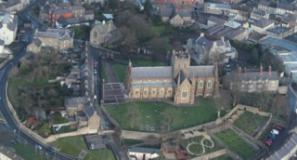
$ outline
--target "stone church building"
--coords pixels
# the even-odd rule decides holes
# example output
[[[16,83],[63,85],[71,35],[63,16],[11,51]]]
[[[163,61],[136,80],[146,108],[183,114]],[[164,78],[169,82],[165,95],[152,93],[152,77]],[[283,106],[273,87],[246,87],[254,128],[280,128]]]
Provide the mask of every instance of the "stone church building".
[[[129,99],[140,100],[171,99],[175,104],[179,105],[194,104],[196,96],[202,96],[206,97],[214,95],[217,88],[218,79],[217,78],[217,68],[211,65],[207,66],[191,66],[190,63],[191,58],[188,52],[182,51],[173,51],[172,55],[171,66],[143,67],[133,67],[131,61],[129,64],[128,71],[128,75],[126,85],[128,92]]]

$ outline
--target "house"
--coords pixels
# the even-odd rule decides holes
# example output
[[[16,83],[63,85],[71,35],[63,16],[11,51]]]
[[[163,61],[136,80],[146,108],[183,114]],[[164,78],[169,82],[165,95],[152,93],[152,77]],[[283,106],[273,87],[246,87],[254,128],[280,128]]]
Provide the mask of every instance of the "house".
[[[112,21],[106,21],[108,22],[103,21],[101,22],[96,22],[94,26],[92,28],[90,32],[90,44],[94,46],[96,46],[104,44],[110,44],[116,41],[119,37],[117,36],[120,36],[116,34],[116,28]]]
[[[99,3],[103,6],[105,4],[105,0],[82,0],[83,3],[88,4]]]
[[[3,9],[7,10],[6,11],[15,13],[20,11],[22,10],[30,4],[30,0],[7,0],[3,3],[4,5]]]
[[[87,98],[85,97],[69,97],[64,100],[64,105],[66,109],[68,115],[71,116],[75,115],[78,111],[82,111],[85,106],[86,106],[87,102]]]
[[[87,118],[87,122],[88,124],[87,128],[89,133],[98,133],[99,129],[100,131],[100,126],[101,120],[97,112],[93,107],[88,105],[83,108],[83,111]]]
[[[0,40],[4,41],[4,45],[8,45],[12,43],[15,39],[16,38],[18,25],[17,16],[8,12],[2,12],[4,11],[0,12]]]
[[[292,79],[293,81],[297,81],[297,43],[283,39],[278,38],[274,37],[266,36],[259,41],[261,45],[268,49],[275,55],[280,59],[285,67],[285,71],[287,75],[289,75]]]
[[[66,29],[48,29],[45,31],[41,31],[37,30],[34,35],[34,39],[37,39],[41,41],[41,46],[44,46],[51,47],[58,50],[66,50],[70,48],[73,48],[73,34],[70,30]]]
[[[89,150],[102,149],[106,148],[106,146],[104,142],[104,138],[103,140],[102,136],[94,134],[90,135],[85,135],[84,138],[86,143]]]
[[[172,4],[163,4],[165,5],[161,5],[159,8],[160,16],[162,21],[164,22],[168,22],[173,15],[174,13],[175,8],[174,7]]]
[[[205,97],[212,96],[216,93],[218,84],[217,79],[217,71],[216,67],[211,65],[203,66],[191,66],[190,61],[191,57],[187,51],[177,51],[173,50],[172,55],[171,66],[155,67],[133,67],[131,61],[129,64],[128,71],[128,75],[126,85],[127,90],[129,99],[134,100],[142,100],[169,99],[173,100],[175,105],[182,105],[193,104],[196,96],[203,96]]]
[[[134,148],[129,148],[128,150],[128,154],[131,159],[140,160],[148,160],[155,159],[159,157],[160,157],[160,149],[156,148],[137,147],[132,147]]]
[[[249,22],[250,29],[252,29],[252,30],[261,34],[266,33],[267,30],[274,27],[274,22],[272,20],[263,18],[259,18],[261,19],[250,19]]]
[[[231,90],[236,91],[252,93],[258,92],[259,93],[264,92],[273,93],[277,93],[279,89],[279,80],[280,78],[277,72],[271,70],[271,66],[269,66],[269,71],[263,71],[263,67],[261,65],[260,67],[260,71],[249,71],[245,72],[244,70],[243,73],[240,67],[237,72],[233,72],[229,74],[224,77],[224,87],[225,87]]]
[[[197,39],[188,39],[186,46],[186,48],[191,54],[193,60],[198,64],[213,64],[219,57],[219,63],[225,63],[229,62],[230,59],[235,59],[237,56],[237,52],[235,48],[231,46],[230,42],[223,37],[220,38],[222,39],[216,40],[211,40],[205,37],[203,32]]]
[[[285,2],[275,2],[268,0],[261,0],[258,4],[258,9],[260,9],[264,11],[269,14],[278,14],[280,15],[288,13],[293,14],[297,13],[296,12],[296,10],[295,6]]]

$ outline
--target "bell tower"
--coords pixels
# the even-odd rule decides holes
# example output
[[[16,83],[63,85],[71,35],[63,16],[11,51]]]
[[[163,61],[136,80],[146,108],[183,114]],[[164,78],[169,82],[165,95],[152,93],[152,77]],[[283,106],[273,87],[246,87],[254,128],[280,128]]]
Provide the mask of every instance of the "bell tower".
[[[179,50],[180,51],[173,50],[172,52],[172,56],[171,60],[172,70],[173,78],[175,78],[181,70],[183,72],[187,78],[189,75],[190,58],[190,56],[187,51]]]

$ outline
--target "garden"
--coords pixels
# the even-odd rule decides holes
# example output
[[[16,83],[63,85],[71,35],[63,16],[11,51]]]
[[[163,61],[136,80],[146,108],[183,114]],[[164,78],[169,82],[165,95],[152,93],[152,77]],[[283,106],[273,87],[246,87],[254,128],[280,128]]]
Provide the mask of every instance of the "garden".
[[[257,114],[255,114],[251,112],[245,111],[234,123],[235,126],[242,130],[246,133],[252,136],[256,135],[259,130],[264,126],[267,121],[268,121],[269,117],[261,116]]]
[[[244,159],[249,159],[253,156],[254,152],[254,149],[237,134],[232,130],[231,129],[227,129],[227,130],[222,131],[215,134],[225,145],[227,145],[230,150],[236,153]]]
[[[71,137],[63,138],[59,139],[52,144],[60,151],[66,154],[68,154],[74,157],[78,157],[81,151],[87,151],[87,153],[83,160],[91,160],[98,159],[111,160],[115,160],[115,159],[112,152],[111,151],[107,149],[95,150],[88,150],[84,140],[82,136],[74,136],[76,137]]]

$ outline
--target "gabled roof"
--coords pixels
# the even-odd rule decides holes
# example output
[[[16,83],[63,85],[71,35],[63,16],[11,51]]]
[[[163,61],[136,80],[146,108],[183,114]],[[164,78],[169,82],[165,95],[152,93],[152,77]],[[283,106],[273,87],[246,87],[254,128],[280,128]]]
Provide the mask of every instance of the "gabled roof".
[[[92,115],[93,115],[95,111],[93,107],[91,106],[86,106],[86,108],[85,106],[83,110],[85,114],[89,119]]]
[[[132,79],[141,79],[148,78],[152,79],[157,78],[166,78],[171,79],[172,75],[172,71],[170,66],[164,66],[160,67],[133,67],[131,70],[131,75]]]

